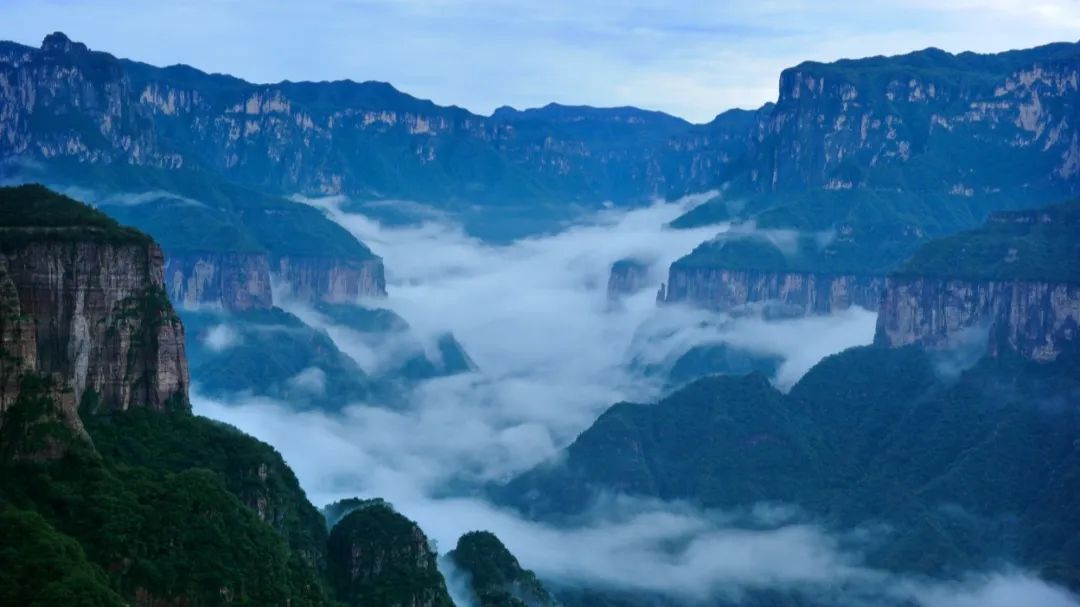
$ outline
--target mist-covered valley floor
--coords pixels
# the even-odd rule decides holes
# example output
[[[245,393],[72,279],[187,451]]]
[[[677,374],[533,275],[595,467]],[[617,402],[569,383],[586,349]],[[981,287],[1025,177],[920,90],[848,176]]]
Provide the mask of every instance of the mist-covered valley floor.
[[[890,532],[871,521],[855,529],[830,529],[802,513],[798,504],[752,504],[739,511],[707,511],[692,505],[605,494],[585,515],[563,524],[536,522],[486,500],[485,488],[539,465],[558,465],[557,454],[612,404],[622,401],[651,403],[674,387],[664,379],[673,362],[695,346],[720,344],[778,361],[770,381],[784,391],[824,356],[873,341],[876,314],[857,307],[828,316],[767,320],[758,315],[735,317],[674,305],[657,306],[652,286],[612,303],[606,289],[612,263],[629,257],[648,264],[649,283],[659,287],[671,262],[725,229],[724,225],[673,231],[664,225],[700,201],[701,197],[594,215],[560,232],[494,246],[471,237],[447,218],[393,228],[342,210],[344,198],[297,199],[321,209],[386,260],[389,298],[358,302],[358,306],[389,308],[408,321],[430,356],[438,357],[437,337],[450,330],[474,362],[474,371],[420,382],[403,403],[353,402],[337,413],[303,409],[264,397],[210,398],[200,393],[197,374],[191,399],[197,413],[232,424],[276,447],[294,469],[313,504],[327,504],[346,497],[382,497],[419,524],[445,553],[465,531],[494,531],[521,561],[554,587],[581,586],[655,595],[679,601],[738,600],[746,593],[764,589],[798,592],[837,604],[876,604],[883,596],[894,601],[916,600],[931,607],[1016,604],[1073,605],[1070,595],[1007,565],[947,583],[901,577],[864,566],[862,555],[867,546],[888,541]],[[277,304],[324,332],[369,374],[390,366],[406,346],[384,341],[375,345],[318,311],[288,298],[288,285],[274,285]],[[225,322],[207,334],[217,351],[234,346],[236,335]],[[314,368],[293,378],[315,392],[324,389],[325,380]],[[442,564],[452,591],[460,582],[448,561]],[[455,593],[459,604],[468,604],[463,593]]]

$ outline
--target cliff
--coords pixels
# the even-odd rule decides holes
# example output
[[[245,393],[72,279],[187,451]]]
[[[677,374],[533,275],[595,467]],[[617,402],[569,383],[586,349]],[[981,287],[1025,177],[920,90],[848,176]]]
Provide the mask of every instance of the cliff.
[[[339,600],[353,607],[376,605],[391,607],[453,607],[441,573],[437,569],[435,552],[418,526],[381,501],[362,502],[337,522],[331,530],[328,542],[329,578]]]
[[[882,277],[799,272],[776,272],[715,268],[689,268],[673,265],[671,269],[664,302],[685,302],[721,311],[734,312],[751,308],[762,308],[767,314],[777,316],[799,316],[811,314],[825,314],[855,306],[873,310],[877,309],[885,281]]]
[[[235,253],[223,251],[210,253],[174,253],[167,257],[165,271],[167,291],[171,299],[184,309],[196,309],[202,307],[220,308],[230,311],[267,310],[273,307],[272,283],[281,284],[289,296],[311,303],[321,302],[336,303],[354,302],[363,297],[386,297],[384,269],[381,258],[357,259],[323,256],[281,255],[271,264],[271,256],[265,253]]]
[[[28,374],[53,377],[71,396],[65,409],[87,403],[97,410],[187,408],[188,373],[182,324],[174,314],[163,289],[163,254],[146,235],[121,227],[99,213],[36,185],[0,189],[0,302],[5,312],[0,321],[5,373],[0,412],[17,399],[16,378]],[[79,417],[71,410],[64,413],[76,425]]]
[[[720,311],[735,312],[759,309],[772,316],[798,316],[810,314],[826,314],[853,306],[877,310],[884,283],[884,277],[860,268],[845,268],[839,271],[805,253],[797,243],[784,244],[786,252],[766,236],[753,232],[724,234],[698,247],[690,254],[678,260],[670,267],[668,281],[662,295],[662,302],[683,302]],[[815,254],[817,250],[812,244],[808,246]]]
[[[927,245],[888,278],[879,318],[876,342],[895,347],[916,343],[931,348],[949,347],[974,337],[988,336],[991,354],[1015,351],[1025,358],[1044,362],[1054,360],[1080,337],[1080,243],[1075,239],[1080,227],[1080,202],[1073,202],[1038,210],[994,214],[983,227]]]
[[[308,256],[282,256],[277,259],[275,276],[287,284],[291,295],[312,302],[319,301],[327,303],[346,303],[355,302],[360,296],[377,297],[386,295],[384,269],[381,259],[377,258],[362,260]]]
[[[607,296],[609,302],[616,302],[624,296],[631,295],[651,286],[649,282],[648,265],[636,259],[622,259],[617,261],[612,265],[607,286]]]
[[[170,299],[182,308],[193,309],[204,305],[215,306],[234,311],[243,311],[253,309],[269,309],[272,305],[272,298],[269,263],[265,254],[219,253],[178,253],[167,256],[165,267],[166,288]]]
[[[286,82],[261,85],[226,76],[207,74],[187,66],[157,67],[116,58],[54,32],[37,49],[9,42],[0,44],[0,131],[0,155],[100,165],[125,165],[167,170],[199,169],[268,191],[314,195],[347,194],[358,198],[496,203],[524,200],[573,201],[644,200],[653,195],[674,195],[707,189],[719,171],[744,148],[748,113],[733,113],[700,128],[672,116],[628,108],[618,111],[552,106],[540,112],[502,112],[490,118],[412,97],[383,82]],[[589,126],[583,130],[577,116],[584,116]],[[657,153],[672,160],[656,162]]]

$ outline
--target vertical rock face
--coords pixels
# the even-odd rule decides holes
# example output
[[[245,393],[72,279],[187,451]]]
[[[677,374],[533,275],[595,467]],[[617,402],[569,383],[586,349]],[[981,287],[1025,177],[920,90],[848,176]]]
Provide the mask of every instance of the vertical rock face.
[[[632,259],[623,259],[614,263],[610,271],[607,292],[609,302],[615,302],[624,296],[634,294],[649,286],[648,265],[638,260]]]
[[[893,277],[888,280],[878,320],[877,342],[896,347],[914,343],[935,349],[954,345],[967,329],[990,332],[989,350],[992,355],[1011,349],[1028,359],[1044,362],[1055,360],[1065,346],[1080,337],[1080,284],[1038,282],[945,280],[938,278],[919,278]]]
[[[266,254],[217,253],[189,254],[168,254],[165,266],[165,286],[171,300],[182,307],[190,309],[206,305],[223,308],[232,311],[244,311],[254,309],[269,309],[272,305],[269,263]]]
[[[989,336],[989,354],[1013,351],[1028,359],[1043,362],[1053,361],[1080,337],[1080,246],[1077,242],[1077,230],[1080,226],[1080,200],[1036,210],[1005,212],[992,215],[983,227],[926,244],[888,279],[878,323],[876,341],[891,346],[918,344],[933,348],[951,347],[973,336]]]
[[[364,505],[343,517],[332,529],[328,541],[328,572],[338,600],[355,607],[374,605],[389,607],[453,607],[441,573],[437,569],[436,556],[426,537],[416,524],[398,513],[385,503],[377,502]]]
[[[5,323],[2,330],[6,341],[11,338],[23,356],[37,355],[23,364],[26,370],[48,375],[55,374],[72,390],[76,404],[89,392],[94,393],[101,407],[122,410],[138,406],[161,409],[171,406],[187,406],[188,371],[184,349],[183,326],[174,314],[163,289],[163,254],[154,243],[122,244],[56,237],[36,239],[21,246],[5,248],[2,257],[6,265],[7,307],[15,304],[10,295],[12,286],[18,300],[18,321]],[[31,327],[34,338],[32,346],[27,340],[26,333]]]
[[[684,302],[721,311],[733,311],[757,305],[765,306],[769,311],[784,315],[826,314],[854,306],[877,310],[885,280],[881,277],[849,275],[836,275],[801,272],[775,272],[713,268],[683,268],[676,265],[671,267],[664,302]]]
[[[277,261],[274,268],[276,277],[287,284],[291,295],[309,301],[321,301],[331,303],[341,303],[352,302],[361,297],[380,297],[386,295],[384,270],[381,259],[354,260],[335,258],[296,256],[282,256]]]

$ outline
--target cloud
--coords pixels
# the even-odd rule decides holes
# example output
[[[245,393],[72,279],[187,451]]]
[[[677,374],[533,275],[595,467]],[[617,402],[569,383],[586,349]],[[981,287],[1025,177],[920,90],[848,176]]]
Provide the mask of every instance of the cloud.
[[[240,336],[238,332],[228,324],[223,323],[214,326],[206,332],[203,341],[204,345],[211,350],[215,352],[220,352],[229,348],[238,343]]]
[[[308,367],[287,380],[288,385],[293,388],[311,395],[318,396],[324,395],[326,390],[326,374],[322,369],[315,367]]]
[[[697,344],[719,342],[783,359],[776,382],[787,387],[823,356],[872,338],[875,314],[856,308],[833,316],[769,321],[750,316],[736,318],[677,305],[656,307],[651,289],[630,297],[616,310],[606,304],[606,282],[611,263],[627,256],[647,261],[650,279],[658,285],[670,263],[724,226],[679,232],[662,227],[696,200],[598,214],[563,232],[495,246],[470,238],[456,225],[441,220],[392,229],[341,210],[342,199],[307,200],[369,244],[387,262],[389,299],[368,302],[396,310],[421,336],[453,331],[479,366],[477,371],[422,382],[405,402],[392,408],[377,402],[354,402],[338,414],[293,410],[287,403],[240,397],[226,402],[193,395],[196,412],[235,425],[280,449],[316,505],[351,496],[386,498],[420,525],[445,551],[467,530],[493,530],[523,563],[548,581],[644,593],[657,593],[694,601],[709,597],[739,598],[757,590],[770,589],[838,599],[833,604],[874,605],[856,602],[870,595],[898,601],[941,600],[996,593],[1001,585],[957,584],[946,586],[898,578],[862,564],[867,543],[884,540],[871,530],[832,530],[808,519],[791,505],[763,505],[736,512],[703,511],[687,504],[608,496],[571,525],[559,526],[527,520],[475,497],[479,484],[512,476],[556,455],[612,403],[622,400],[650,401],[659,395],[660,385],[636,375],[628,363],[636,358],[669,360]],[[344,351],[370,365],[381,365],[384,353],[310,309],[287,303],[303,319],[326,330]],[[1037,583],[1023,592],[1058,592]]]

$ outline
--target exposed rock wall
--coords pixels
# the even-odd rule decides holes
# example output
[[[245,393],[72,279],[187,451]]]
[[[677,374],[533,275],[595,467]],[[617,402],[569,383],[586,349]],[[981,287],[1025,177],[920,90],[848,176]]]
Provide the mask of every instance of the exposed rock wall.
[[[667,302],[684,302],[719,311],[734,311],[759,305],[768,307],[769,311],[782,315],[826,314],[854,306],[877,310],[885,280],[881,277],[790,272],[771,272],[709,268],[682,268],[672,266],[663,300]]]
[[[37,239],[0,254],[5,271],[0,278],[0,297],[6,313],[0,328],[6,356],[18,357],[22,370],[59,377],[78,405],[89,391],[96,395],[99,407],[122,410],[134,407],[164,408],[174,406],[187,407],[188,371],[184,348],[183,327],[174,314],[163,289],[163,255],[155,244],[114,244],[84,240],[58,239]],[[4,402],[14,395],[8,390],[10,361],[5,368]]]
[[[986,328],[989,332],[989,352],[995,355],[1007,350],[1016,351],[1026,358],[1043,362],[1055,360],[1065,346],[1080,337],[1080,285],[1072,283],[973,281],[914,277],[889,277],[878,320],[876,341],[894,347],[917,343],[933,349],[953,345],[965,329]]]
[[[611,269],[607,286],[608,301],[614,302],[627,295],[631,295],[651,286],[648,281],[648,265],[633,259],[623,259],[614,263]]]
[[[290,295],[309,301],[322,301],[332,303],[352,302],[361,297],[380,297],[386,295],[384,270],[381,259],[354,260],[318,257],[282,256],[274,264],[274,276],[286,284]]]
[[[272,301],[269,263],[266,254],[216,253],[197,254],[171,254],[167,256],[165,268],[165,285],[170,298],[177,306],[189,309],[207,305],[218,306],[231,311],[243,311],[253,309],[270,309]]]

